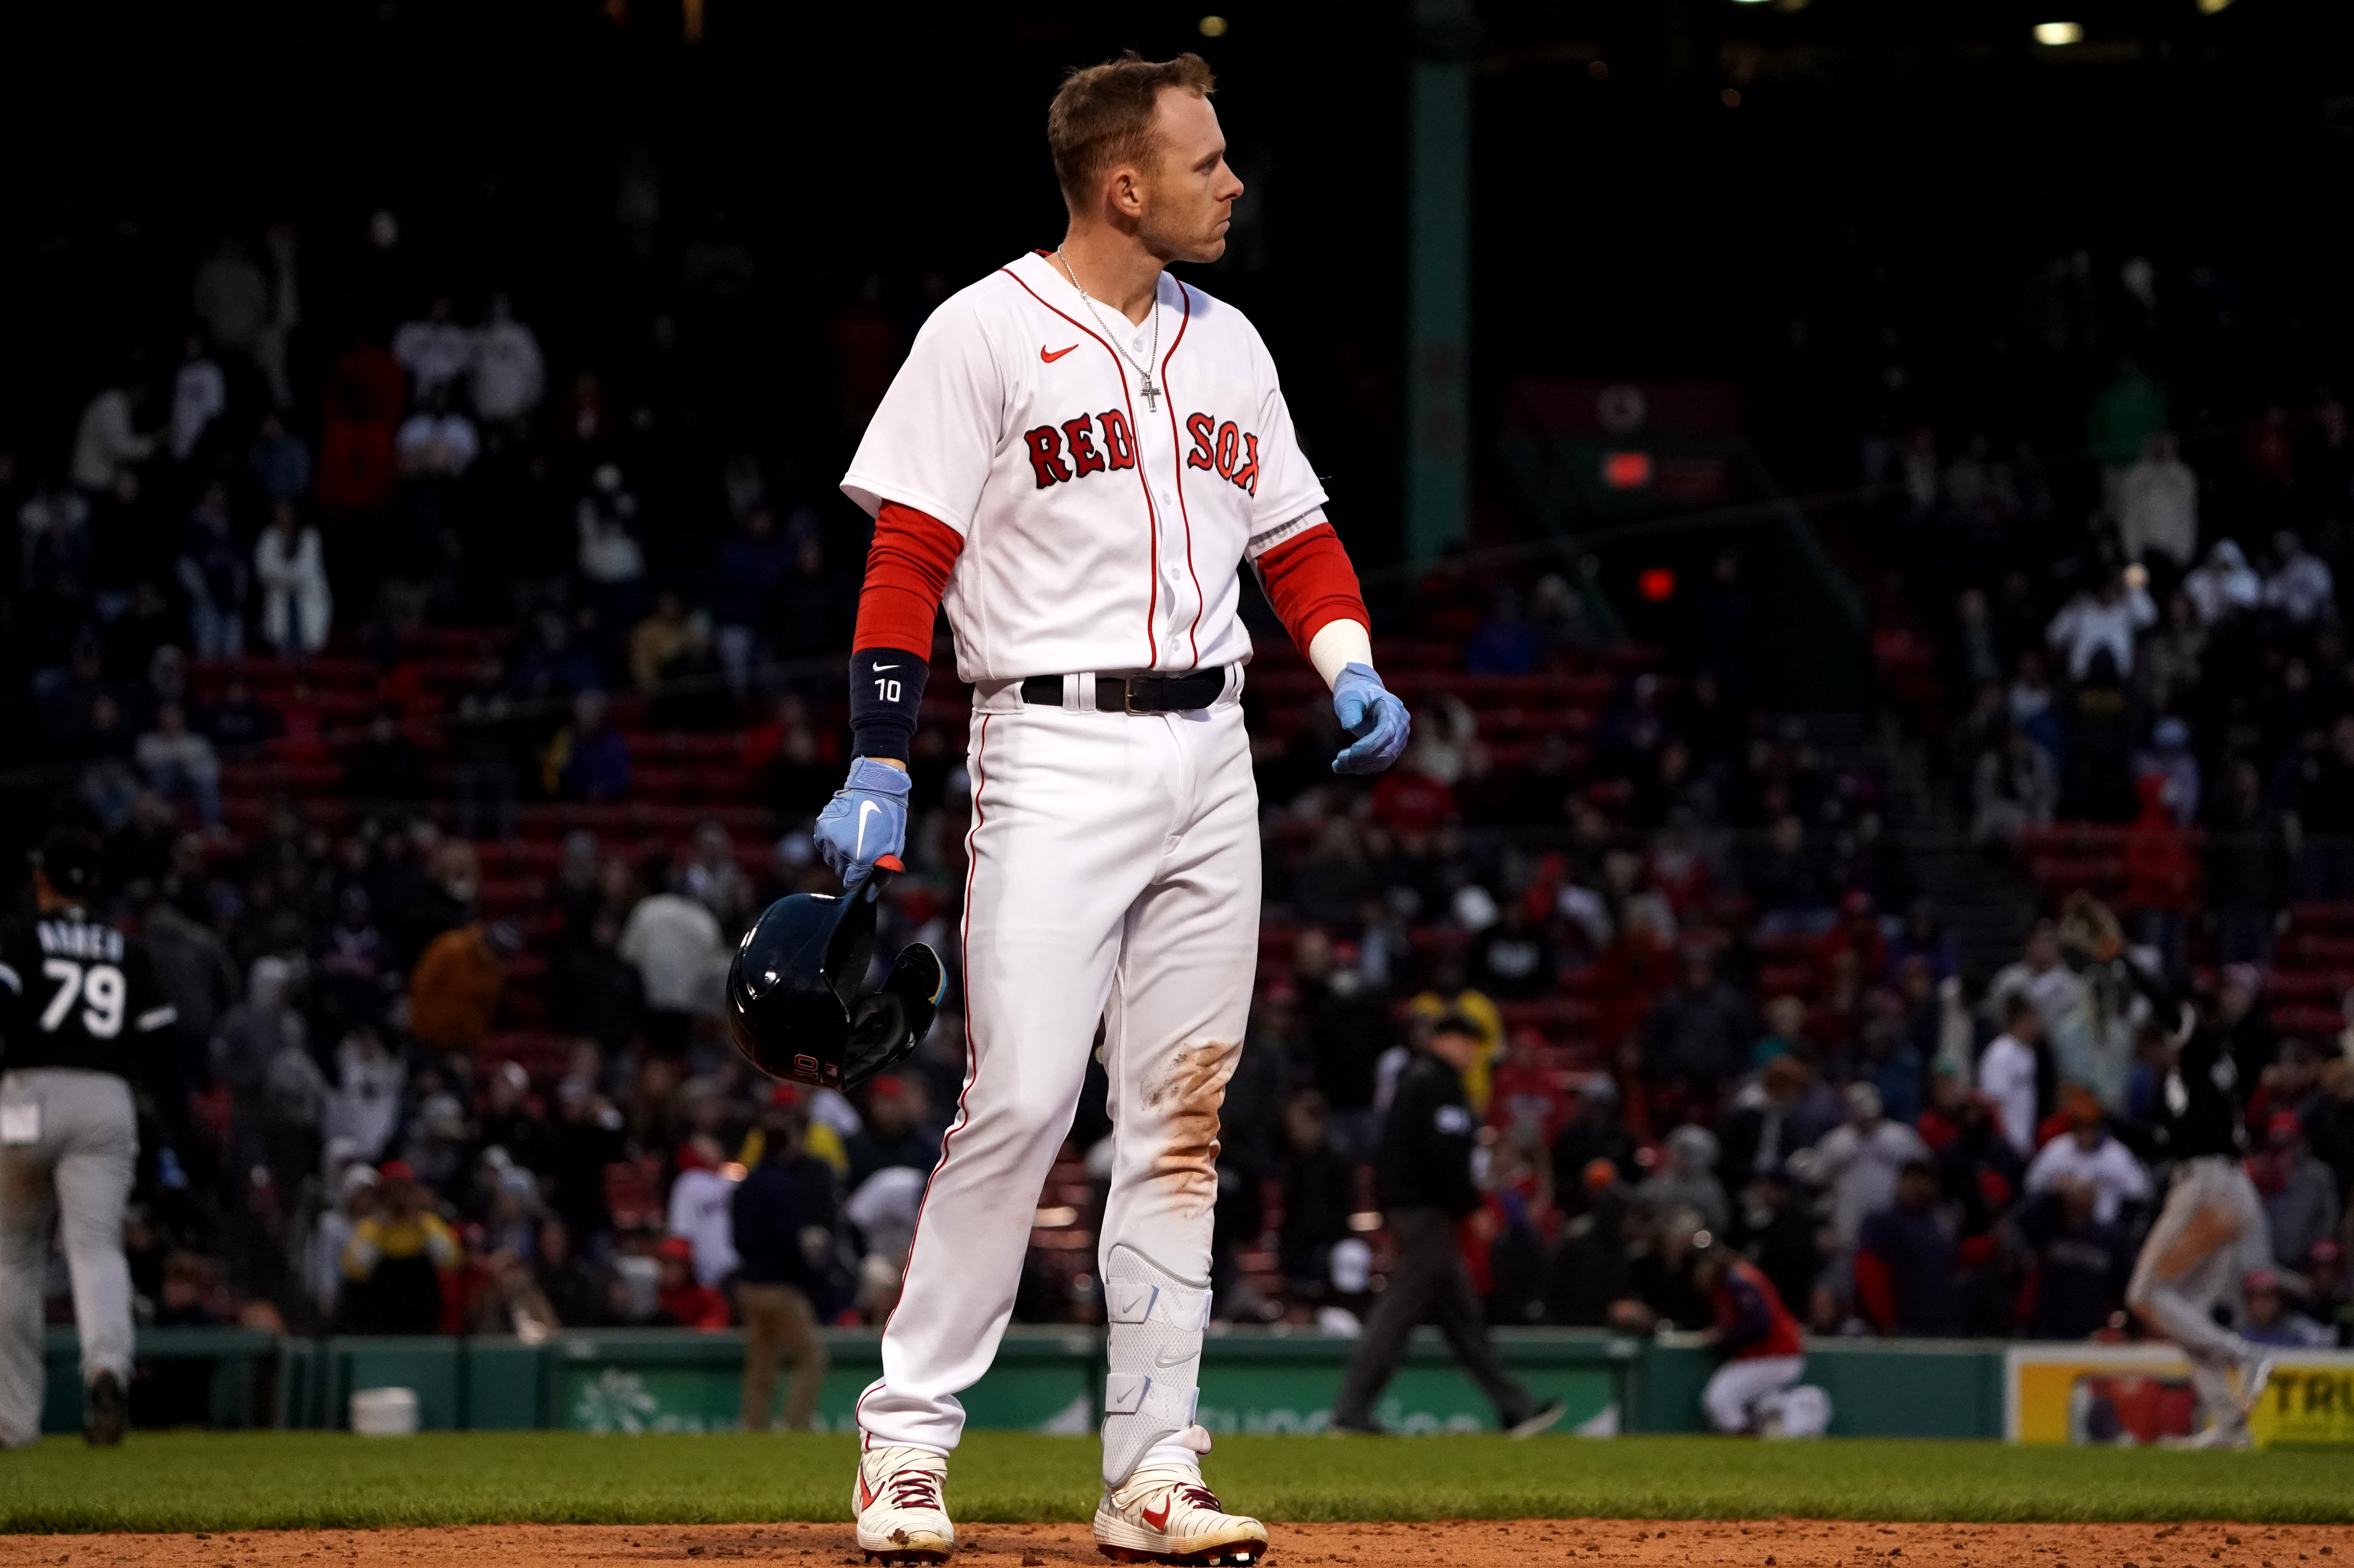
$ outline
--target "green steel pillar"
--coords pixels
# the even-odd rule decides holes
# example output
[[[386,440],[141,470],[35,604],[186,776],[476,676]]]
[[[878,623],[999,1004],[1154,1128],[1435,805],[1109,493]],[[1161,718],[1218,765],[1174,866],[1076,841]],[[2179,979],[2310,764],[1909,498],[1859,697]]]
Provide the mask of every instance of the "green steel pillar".
[[[1468,537],[1469,518],[1469,427],[1471,49],[1477,28],[1470,0],[1414,0],[1415,58],[1410,86],[1408,200],[1407,448],[1405,539],[1407,560],[1426,563]]]

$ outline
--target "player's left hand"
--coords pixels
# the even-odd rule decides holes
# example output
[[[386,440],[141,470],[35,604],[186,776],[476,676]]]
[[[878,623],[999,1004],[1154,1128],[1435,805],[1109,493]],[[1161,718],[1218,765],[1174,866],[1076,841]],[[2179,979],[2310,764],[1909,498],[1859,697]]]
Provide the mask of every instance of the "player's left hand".
[[[1411,734],[1411,717],[1401,701],[1384,688],[1378,675],[1366,664],[1352,662],[1345,665],[1332,690],[1334,712],[1343,729],[1355,739],[1336,757],[1332,766],[1334,773],[1362,775],[1379,773],[1389,768],[1404,753]]]

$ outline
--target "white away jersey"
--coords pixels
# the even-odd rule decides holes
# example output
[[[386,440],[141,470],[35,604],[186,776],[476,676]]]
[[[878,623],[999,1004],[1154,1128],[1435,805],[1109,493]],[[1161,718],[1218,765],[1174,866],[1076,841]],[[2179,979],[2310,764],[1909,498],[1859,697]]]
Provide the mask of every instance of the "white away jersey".
[[[966,682],[1080,672],[1177,672],[1247,660],[1251,643],[1236,615],[1238,564],[1320,520],[1325,496],[1298,443],[1271,360],[1255,328],[1237,312],[1164,273],[1158,287],[1157,399],[1145,398],[1134,363],[1152,363],[1154,316],[1137,326],[1098,302],[1094,313],[1051,257],[1033,252],[958,292],[928,318],[865,432],[841,488],[872,515],[886,500],[928,514],[965,540],[943,597]],[[1132,363],[1105,334],[1120,333]]]

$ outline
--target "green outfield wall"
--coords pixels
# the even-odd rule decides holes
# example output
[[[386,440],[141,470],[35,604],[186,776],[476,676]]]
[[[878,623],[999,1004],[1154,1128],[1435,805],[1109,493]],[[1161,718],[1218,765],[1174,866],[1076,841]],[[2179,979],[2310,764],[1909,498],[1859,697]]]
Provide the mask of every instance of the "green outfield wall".
[[[538,1346],[498,1338],[285,1337],[241,1329],[142,1330],[133,1392],[134,1420],[179,1425],[342,1428],[355,1391],[392,1385],[415,1390],[426,1429],[570,1429],[616,1433],[728,1430],[738,1425],[742,1339],[737,1331],[590,1330],[562,1332]],[[1835,1435],[1997,1438],[2005,1435],[2004,1342],[1839,1340],[1810,1347],[1807,1376],[1832,1396]],[[1700,1430],[1699,1393],[1716,1360],[1686,1339],[1641,1340],[1586,1330],[1499,1330],[1502,1359],[1532,1391],[1567,1402],[1564,1427],[1593,1435]],[[1320,1333],[1242,1330],[1211,1336],[1204,1356],[1200,1420],[1214,1432],[1315,1432],[1324,1427],[1354,1341]],[[1100,1330],[1017,1327],[1009,1332],[994,1367],[963,1399],[974,1426],[1083,1434],[1095,1430],[1104,1372]],[[1385,1426],[1409,1433],[1481,1430],[1494,1425],[1494,1414],[1432,1330],[1423,1330],[1377,1411]],[[818,1413],[827,1429],[847,1429],[858,1393],[879,1372],[878,1336],[866,1330],[828,1330],[829,1365]],[[58,1433],[79,1429],[77,1342],[71,1329],[49,1330],[44,1428]]]

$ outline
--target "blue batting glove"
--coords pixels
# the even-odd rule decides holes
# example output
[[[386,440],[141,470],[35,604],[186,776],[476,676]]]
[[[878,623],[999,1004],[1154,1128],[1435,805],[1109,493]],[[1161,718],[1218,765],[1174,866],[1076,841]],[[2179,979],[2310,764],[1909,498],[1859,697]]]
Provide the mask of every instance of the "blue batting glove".
[[[1387,769],[1404,753],[1411,735],[1411,717],[1400,699],[1386,691],[1376,673],[1362,662],[1346,664],[1332,689],[1334,712],[1344,730],[1356,738],[1336,757],[1332,766],[1335,774],[1374,774]]]
[[[900,855],[903,851],[911,779],[906,771],[865,758],[854,759],[843,786],[819,814],[812,836],[827,865],[843,877],[845,894],[864,882],[878,858]]]

